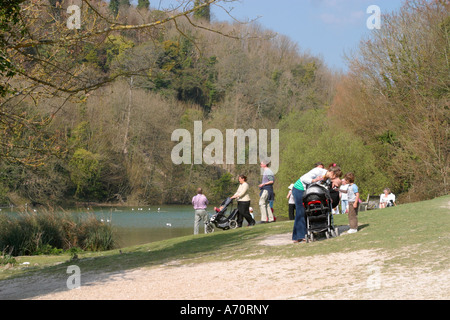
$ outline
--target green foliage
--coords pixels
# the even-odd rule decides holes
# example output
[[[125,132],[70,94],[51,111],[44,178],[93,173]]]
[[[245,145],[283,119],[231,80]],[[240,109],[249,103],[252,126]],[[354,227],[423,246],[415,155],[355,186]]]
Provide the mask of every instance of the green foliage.
[[[127,50],[134,47],[134,42],[127,38],[123,36],[119,35],[109,35],[103,42],[95,43],[85,43],[82,49],[84,53],[80,54],[81,59],[80,63],[87,63],[97,67],[104,72],[109,72],[115,62],[121,61],[125,58]]]
[[[301,83],[306,84],[312,84],[315,78],[315,74],[317,70],[317,66],[315,62],[314,61],[309,63],[296,65],[291,71],[293,76],[298,79],[299,79]]]
[[[20,22],[20,3],[23,1],[17,0],[10,1],[1,1],[0,12],[0,76],[8,78],[12,77],[17,73],[16,67],[13,62],[8,59],[4,51],[4,47],[9,39],[5,38],[7,33],[15,29]],[[7,83],[5,84],[2,83],[0,86],[0,97],[5,96],[10,89]],[[21,33],[25,32],[25,29],[21,27],[19,29]]]
[[[106,61],[105,66],[110,67],[114,60],[120,60],[124,59],[125,55],[128,50],[134,46],[133,42],[122,36],[111,35],[107,37],[104,46],[106,53]]]
[[[8,203],[8,199],[7,194],[9,190],[8,189],[2,182],[0,179],[0,206]]]
[[[218,201],[222,201],[226,198],[233,194],[237,188],[237,182],[234,181],[233,177],[230,173],[226,172],[227,173],[222,174],[220,178],[218,180],[212,181],[211,188],[210,188],[213,198],[217,200]]]
[[[71,133],[70,137],[68,141],[70,148],[86,148],[88,147],[90,138],[92,134],[91,132],[89,123],[86,121],[81,121],[78,125],[74,127]]]
[[[23,255],[61,254],[65,250],[78,250],[99,251],[112,249],[115,245],[114,233],[110,224],[104,224],[97,220],[95,216],[84,214],[78,215],[61,212],[44,211],[37,213],[24,213],[17,216],[0,216],[0,251],[9,251],[12,256]]]
[[[331,163],[336,163],[342,168],[343,174],[353,172],[356,178],[355,182],[359,188],[362,200],[366,198],[368,194],[381,194],[383,189],[388,185],[389,180],[378,166],[376,158],[369,147],[364,144],[359,137],[329,122],[325,110],[311,110],[292,114],[279,123],[280,133],[280,166],[275,187],[276,191],[280,196],[276,202],[276,210],[287,213],[287,201],[280,200],[287,195],[289,185],[296,182],[301,176],[313,168],[314,163],[322,161],[326,166]]]
[[[119,9],[119,0],[110,0],[109,4],[109,8],[115,17],[116,16],[117,16]]]
[[[63,249],[56,248],[52,246],[49,244],[41,244],[43,245],[39,246],[33,254],[34,255],[59,255],[65,252],[64,251]]]
[[[212,105],[220,100],[221,96],[217,88],[217,72],[216,68],[217,60],[216,56],[207,57],[205,56],[198,56],[191,41],[184,36],[177,39],[173,39],[162,41],[157,47],[158,55],[155,62],[156,68],[151,71],[150,78],[154,86],[156,92],[175,97],[179,101],[194,103],[200,105],[206,113],[210,112]]]
[[[194,12],[194,17],[197,19],[203,19],[207,21],[208,22],[210,22],[211,18],[210,7],[209,5],[206,6],[201,8]],[[195,6],[199,6],[206,2],[203,0],[195,0],[194,5]]]
[[[138,3],[137,8],[142,9],[149,9],[150,1],[148,0],[138,0]]]
[[[101,198],[103,192],[101,184],[99,180],[102,168],[101,160],[101,156],[93,153],[84,149],[77,149],[69,162],[70,177],[76,188],[76,196],[83,198]]]
[[[6,265],[8,264],[15,265],[17,264],[17,260],[12,256],[8,254],[4,254],[4,252],[0,257],[0,265]]]

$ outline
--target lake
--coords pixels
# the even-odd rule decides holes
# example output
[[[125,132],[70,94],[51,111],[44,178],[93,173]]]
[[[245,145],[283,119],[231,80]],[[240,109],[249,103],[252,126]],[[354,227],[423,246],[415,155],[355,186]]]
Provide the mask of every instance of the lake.
[[[111,224],[116,232],[119,247],[125,247],[174,238],[193,234],[194,224],[194,208],[190,205],[155,205],[157,206],[127,207],[97,207],[73,209],[64,209],[69,212],[94,213],[99,220]],[[0,213],[11,214],[16,214],[15,210],[4,209]],[[210,204],[207,211],[210,215],[213,214],[213,208]],[[204,228],[200,224],[199,233],[204,233]],[[227,210],[231,210],[236,206],[230,206]],[[247,225],[246,220],[243,225]],[[40,213],[38,208],[37,213]]]
[[[89,212],[94,212],[98,219],[102,220],[106,223],[111,223],[115,230],[118,236],[118,243],[120,247],[125,247],[173,238],[193,234],[194,222],[194,211],[191,205],[161,205],[157,206],[102,208],[90,208]],[[201,225],[199,232],[203,234],[204,230]]]

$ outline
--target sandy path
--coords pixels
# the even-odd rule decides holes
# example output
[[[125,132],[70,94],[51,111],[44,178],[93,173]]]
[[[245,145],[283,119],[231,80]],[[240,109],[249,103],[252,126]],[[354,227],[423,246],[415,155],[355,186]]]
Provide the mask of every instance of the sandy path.
[[[383,261],[388,257],[381,252],[373,250],[361,251],[287,259],[255,259],[195,264],[181,264],[176,261],[156,267],[130,270],[108,274],[81,274],[81,288],[68,291],[65,282],[68,276],[51,279],[38,278],[23,280],[19,279],[4,281],[0,290],[0,298],[13,299],[27,298],[32,299],[113,299],[199,300],[203,299],[218,300],[313,299],[450,299],[450,270],[436,272],[426,269],[415,268],[411,269],[399,268],[383,270]],[[271,245],[293,245],[287,235],[279,235],[265,239],[263,243]],[[20,292],[28,292],[21,296]]]

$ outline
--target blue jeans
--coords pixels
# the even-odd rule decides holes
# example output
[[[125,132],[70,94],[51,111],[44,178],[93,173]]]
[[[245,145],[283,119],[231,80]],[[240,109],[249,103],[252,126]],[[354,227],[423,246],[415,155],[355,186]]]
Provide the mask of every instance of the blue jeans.
[[[292,190],[292,193],[294,198],[296,210],[296,214],[294,224],[293,231],[292,240],[299,240],[304,239],[307,232],[306,225],[305,214],[305,210],[303,204],[303,195],[304,191],[303,190],[299,190],[294,187]]]
[[[341,200],[341,206],[342,214],[345,214],[345,212],[348,207],[348,200]]]

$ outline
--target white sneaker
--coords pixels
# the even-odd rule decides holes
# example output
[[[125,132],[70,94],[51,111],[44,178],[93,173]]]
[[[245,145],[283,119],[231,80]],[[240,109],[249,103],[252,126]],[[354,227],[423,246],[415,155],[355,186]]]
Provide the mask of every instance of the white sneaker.
[[[349,229],[347,233],[350,234],[356,233],[357,231],[357,229]]]

